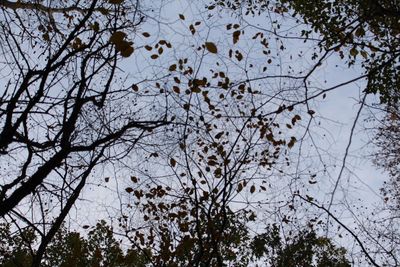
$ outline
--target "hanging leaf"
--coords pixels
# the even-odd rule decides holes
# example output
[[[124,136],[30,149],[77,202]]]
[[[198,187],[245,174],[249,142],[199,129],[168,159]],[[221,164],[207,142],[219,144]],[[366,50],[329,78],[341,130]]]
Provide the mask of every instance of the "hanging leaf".
[[[127,36],[126,33],[125,33],[121,31],[117,31],[115,32],[111,35],[111,36],[109,40],[111,43],[116,44],[122,41],[123,41],[123,39]]]
[[[139,87],[135,84],[131,84],[133,85],[131,87],[133,91],[138,92],[139,91]]]
[[[182,20],[185,20],[185,16],[183,14],[179,14],[179,18]]]
[[[129,187],[124,190],[129,193],[130,193],[134,191],[131,187]]]
[[[177,86],[173,86],[173,91],[178,94],[180,93],[180,88]]]
[[[175,71],[177,67],[177,66],[178,65],[174,64],[169,67],[169,71]]]
[[[350,51],[350,55],[354,57],[356,57],[358,53],[358,51],[354,46]]]
[[[243,188],[243,186],[240,182],[238,185],[237,192],[241,192]]]
[[[315,112],[314,110],[308,110],[308,114],[312,116],[316,113]]]
[[[216,54],[218,51],[218,50],[215,44],[211,42],[206,42],[205,45],[206,49],[211,53],[212,53]]]
[[[233,44],[236,44],[239,40],[240,34],[241,34],[240,30],[236,30],[238,31],[233,32]]]
[[[294,137],[291,137],[291,139],[288,144],[288,148],[292,148],[296,142],[298,140]]]
[[[216,140],[217,139],[220,139],[224,133],[225,132],[221,132],[215,135]]]
[[[122,4],[123,1],[124,3],[124,0],[109,0],[108,2],[111,4]]]
[[[250,189],[250,193],[253,194],[254,193],[256,189],[255,185],[252,185]]]
[[[121,55],[124,57],[128,57],[133,54],[134,50],[135,49],[131,46],[126,46],[125,48],[120,50]]]
[[[192,24],[189,26],[189,30],[191,31],[192,35],[194,35],[196,31],[196,30]]]
[[[173,158],[171,158],[170,161],[171,166],[174,167],[176,166],[176,160]]]

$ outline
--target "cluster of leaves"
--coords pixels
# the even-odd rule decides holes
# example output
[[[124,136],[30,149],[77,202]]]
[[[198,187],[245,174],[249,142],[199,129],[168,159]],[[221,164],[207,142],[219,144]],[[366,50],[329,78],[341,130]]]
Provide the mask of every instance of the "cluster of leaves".
[[[382,122],[382,125],[378,128],[378,132],[374,140],[375,145],[380,149],[375,155],[374,162],[377,166],[389,172],[390,180],[386,182],[384,187],[382,189],[386,201],[390,203],[394,203],[395,207],[392,209],[396,211],[400,209],[400,192],[399,188],[400,180],[400,156],[399,158],[400,148],[398,145],[400,140],[400,119],[398,110],[394,108],[390,108],[387,115]]]
[[[236,10],[245,10],[246,15],[267,12],[274,12],[280,14],[287,14],[296,18],[311,27],[311,31],[305,27],[299,35],[308,41],[314,31],[323,37],[318,44],[321,49],[318,53],[322,60],[331,50],[337,52],[342,58],[346,58],[350,67],[361,59],[368,81],[366,93],[380,93],[381,102],[389,104],[395,103],[399,100],[400,74],[399,66],[400,54],[398,47],[400,46],[400,10],[397,0],[373,0],[327,1],[323,0],[315,2],[301,0],[289,1],[284,0],[276,1],[267,1],[263,0],[253,1],[215,0],[215,5]]]
[[[253,250],[253,255],[258,258],[264,258],[266,262],[270,266],[306,266],[321,267],[325,266],[340,267],[344,267],[351,266],[346,257],[346,251],[342,248],[336,247],[327,237],[318,237],[313,230],[301,230],[295,234],[289,233],[290,236],[285,240],[282,240],[279,229],[276,225],[269,226],[266,233],[260,234],[252,239],[250,246]]]
[[[264,233],[252,236],[241,222],[243,218],[230,213],[229,221],[218,240],[207,243],[210,238],[204,235],[203,247],[199,247],[199,240],[192,238],[193,232],[198,231],[189,224],[189,231],[182,231],[187,234],[180,240],[176,240],[169,230],[160,228],[161,240],[159,252],[148,242],[144,249],[139,250],[135,248],[123,249],[120,242],[116,240],[112,228],[103,221],[98,222],[83,238],[81,233],[67,230],[63,227],[57,232],[56,237],[49,245],[41,265],[45,267],[131,267],[158,266],[223,266],[227,265],[246,266],[252,262],[256,262],[273,266],[311,266],[320,267],[324,266],[341,267],[351,266],[346,258],[344,249],[335,247],[330,240],[324,237],[318,237],[313,230],[304,230],[297,233],[284,240],[278,227],[274,225],[266,228]],[[5,267],[31,267],[32,255],[31,247],[35,241],[35,237],[32,231],[24,228],[23,235],[15,235],[10,230],[10,226],[3,223],[0,227],[0,237],[2,238],[0,264]],[[195,227],[210,228],[210,224],[218,224],[217,216],[213,222],[203,221]],[[218,254],[210,255],[213,251],[217,246]]]
[[[4,26],[4,36],[11,36],[5,53],[8,61],[4,66],[13,73],[5,94],[0,99],[0,121],[5,125],[0,134],[0,156],[12,163],[16,154],[22,158],[0,186],[0,216],[14,216],[28,225],[41,225],[44,230],[34,229],[40,234],[39,249],[34,249],[35,236],[32,229],[11,235],[8,224],[1,233],[8,240],[2,249],[5,256],[2,260],[7,266],[12,264],[54,266],[142,266],[148,263],[157,266],[222,266],[229,263],[241,267],[257,261],[274,266],[349,266],[344,250],[336,248],[329,239],[319,237],[312,231],[299,231],[282,241],[279,228],[269,227],[263,233],[251,234],[257,215],[254,206],[274,184],[272,176],[278,180],[290,164],[289,153],[297,145],[294,129],[304,121],[296,107],[304,104],[309,122],[305,130],[306,134],[316,113],[309,108],[309,100],[322,94],[308,95],[308,75],[290,76],[295,72],[290,65],[288,75],[263,75],[272,68],[274,49],[278,55],[285,47],[274,34],[258,30],[250,39],[241,24],[231,23],[225,25],[230,48],[226,50],[206,23],[196,21],[186,25],[186,17],[182,14],[178,17],[195,44],[181,54],[191,53],[165,65],[158,63],[173,46],[167,39],[153,40],[139,44],[142,37],[152,39],[149,32],[139,33],[141,24],[145,19],[137,0],[79,1],[70,0],[47,6],[38,3],[2,1],[0,5],[9,24]],[[216,0],[207,8],[226,7],[235,10],[247,10],[245,14],[268,12],[300,18],[323,37],[318,43],[319,52],[314,53],[313,60],[321,56],[311,72],[331,53],[337,52],[352,66],[360,56],[369,78],[367,92],[380,93],[384,103],[397,102],[398,74],[398,15],[389,2],[381,1],[319,1],[318,5],[305,1],[263,1]],[[59,229],[97,164],[123,159],[138,145],[143,147],[146,160],[152,158],[161,168],[146,174],[150,181],[139,185],[136,176],[131,179],[134,185],[124,189],[133,200],[145,227],[128,224],[126,214],[119,219],[128,239],[142,249],[124,252],[105,223],[101,222],[84,238],[78,233]],[[127,87],[119,76],[121,59],[134,56],[140,52],[167,74],[161,81],[156,76],[144,80]],[[294,212],[295,206],[282,195],[300,195],[299,188],[284,188],[275,199]],[[260,61],[255,61],[239,44],[248,41],[252,42],[251,48],[260,52]],[[32,195],[32,200],[26,207],[33,214],[30,219],[18,210],[18,206]],[[288,78],[287,90],[268,85],[270,80]],[[142,141],[162,127],[163,133],[151,139],[152,145]],[[312,31],[304,30],[299,34],[304,41],[311,38]],[[164,177],[171,178],[171,182],[155,179],[158,170]],[[375,14],[377,6],[388,18]],[[285,214],[281,222],[288,223],[291,218]],[[306,87],[304,99],[297,91]],[[206,28],[207,38],[200,35]],[[255,83],[265,79],[264,85]],[[277,69],[282,68],[277,59]],[[129,214],[130,209],[120,211]],[[309,202],[315,200],[307,195]]]
[[[334,50],[340,53],[342,57],[345,57],[343,50],[347,53],[350,65],[355,63],[356,58],[361,56],[364,67],[368,76],[368,85],[366,89],[366,93],[379,93],[381,97],[381,102],[390,104],[395,103],[399,100],[399,94],[398,89],[400,85],[398,63],[399,65],[400,27],[400,9],[397,1],[388,0],[370,1],[364,1],[355,0],[351,1],[319,1],[318,5],[312,4],[306,1],[288,1],[288,6],[301,15],[304,19],[305,23],[311,24],[314,30],[321,34],[324,38],[320,45],[327,50]]]
[[[43,259],[41,266],[48,267],[109,267],[144,267],[149,261],[144,251],[139,251],[133,248],[123,251],[119,242],[116,240],[111,228],[103,221],[100,221],[87,233],[87,237],[83,237],[79,232],[68,231],[63,227],[58,231],[53,241],[49,244]],[[0,236],[2,241],[0,247],[1,252],[0,261],[1,266],[8,267],[27,267],[32,265],[32,256],[35,252],[32,248],[35,242],[35,236],[32,230],[28,228],[23,230],[21,235],[10,232],[10,225],[2,224],[0,228]]]

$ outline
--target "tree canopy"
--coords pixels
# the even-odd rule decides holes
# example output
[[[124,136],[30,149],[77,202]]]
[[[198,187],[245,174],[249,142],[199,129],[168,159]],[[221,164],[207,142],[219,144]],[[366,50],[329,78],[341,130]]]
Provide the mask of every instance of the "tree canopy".
[[[247,266],[349,266],[354,265],[397,266],[400,254],[398,220],[398,157],[400,8],[396,0],[360,1],[247,0],[158,1],[116,0],[14,1],[0,1],[0,76],[0,236],[1,264],[5,266]],[[364,153],[369,153],[371,162],[389,172],[390,179],[372,181],[356,167],[368,165]],[[374,152],[362,150],[366,142]]]

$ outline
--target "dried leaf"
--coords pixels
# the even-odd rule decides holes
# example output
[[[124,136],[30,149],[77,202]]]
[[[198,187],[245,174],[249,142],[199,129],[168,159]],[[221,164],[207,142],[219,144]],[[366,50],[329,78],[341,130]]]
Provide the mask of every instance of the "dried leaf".
[[[177,66],[178,65],[174,64],[169,67],[169,71],[175,71],[177,67]]]
[[[255,191],[256,190],[255,185],[252,185],[250,189],[250,193],[253,194]]]
[[[205,45],[206,49],[211,53],[212,53],[216,54],[218,51],[217,47],[216,46],[213,42],[206,42]]]
[[[170,161],[171,166],[174,167],[176,166],[176,160],[173,158],[171,158]]]
[[[124,190],[129,193],[130,193],[134,191],[131,187],[129,187]]]
[[[123,0],[109,0],[108,2],[111,4],[120,4],[125,1]]]

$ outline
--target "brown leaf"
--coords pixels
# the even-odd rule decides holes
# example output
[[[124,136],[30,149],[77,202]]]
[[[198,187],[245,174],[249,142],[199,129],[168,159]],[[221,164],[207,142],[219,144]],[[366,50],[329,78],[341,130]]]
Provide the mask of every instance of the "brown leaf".
[[[139,88],[136,84],[132,84],[131,88],[133,88],[131,89],[136,92],[140,89]]]
[[[216,46],[213,42],[206,42],[205,45],[206,49],[211,53],[212,53],[216,54],[218,51],[217,47]]]
[[[130,193],[134,191],[131,187],[129,187],[124,190],[129,193]]]
[[[134,52],[134,48],[132,46],[129,46],[125,47],[126,48],[120,50],[121,55],[124,57],[128,57]]]
[[[233,32],[233,43],[236,44],[239,40],[240,34],[241,34],[240,30],[236,30],[238,31]]]
[[[243,186],[240,182],[238,185],[237,192],[241,192],[243,188]]]
[[[118,31],[114,32],[111,36],[109,40],[111,43],[116,44],[122,42],[125,37],[127,36],[126,33],[125,33],[121,31]]]
[[[308,114],[312,116],[313,115],[315,114],[315,111],[311,110],[308,110]]]
[[[289,143],[288,144],[288,148],[292,148],[296,142],[298,140],[294,137],[291,137],[291,139]]]
[[[221,132],[215,135],[216,140],[217,139],[220,139],[224,133],[225,132]]]
[[[196,31],[193,25],[191,24],[189,27],[190,30],[193,35],[194,35]]]
[[[176,160],[173,158],[171,158],[170,161],[171,166],[174,167],[176,166]]]
[[[180,88],[177,86],[173,86],[173,91],[178,94],[180,93]]]
[[[177,66],[178,65],[174,64],[169,67],[169,71],[175,71],[177,67]]]
[[[125,1],[123,0],[109,0],[108,2],[111,4],[120,4]]]
[[[252,185],[250,189],[250,193],[253,194],[255,191],[256,190],[255,185]]]

